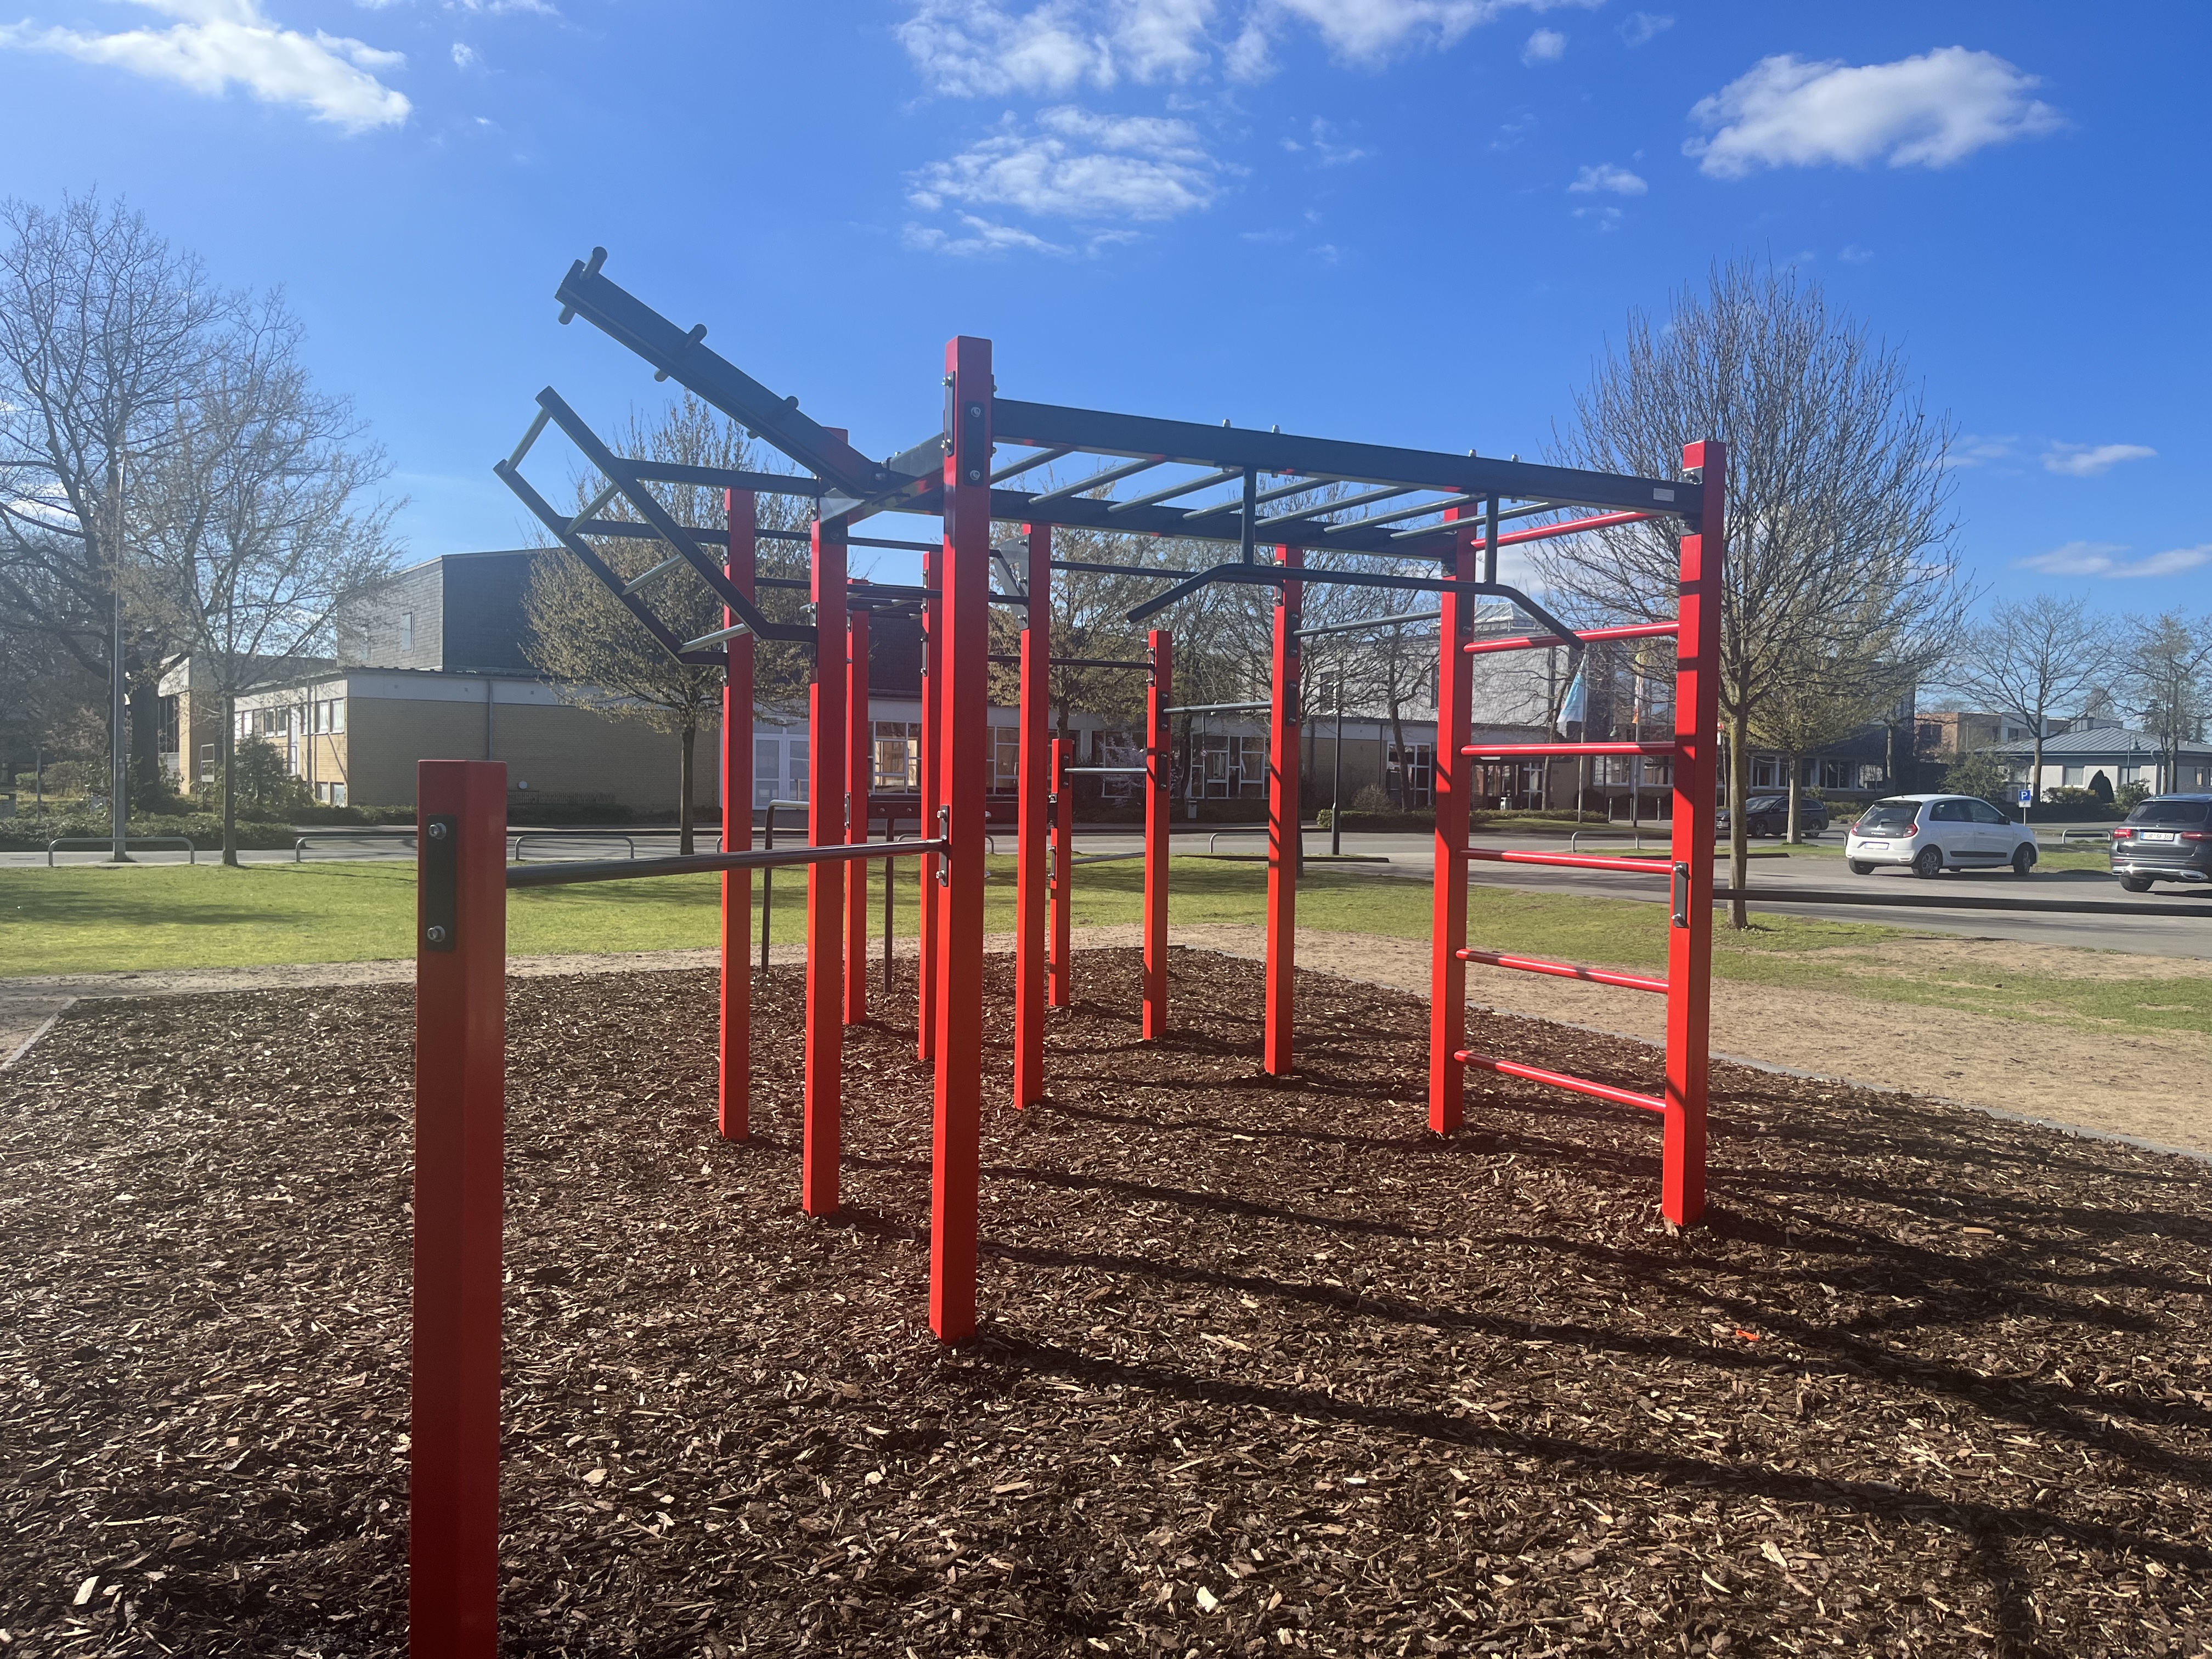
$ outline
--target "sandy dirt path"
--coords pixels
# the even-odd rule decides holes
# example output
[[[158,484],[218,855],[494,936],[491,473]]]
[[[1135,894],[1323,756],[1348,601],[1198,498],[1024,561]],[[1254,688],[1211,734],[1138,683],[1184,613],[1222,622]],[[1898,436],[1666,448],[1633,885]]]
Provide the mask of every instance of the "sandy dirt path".
[[[2160,1145],[2212,1152],[2212,1036],[2191,1031],[2103,1031],[1908,1004],[1715,981],[1712,1046],[1719,1055],[1890,1089],[1934,1095],[2048,1122],[2142,1138]],[[392,961],[0,979],[0,1064],[20,1051],[76,1000],[398,982],[412,978],[411,961]],[[1663,1001],[1644,994],[1534,975],[1470,969],[1470,1003],[1658,1042],[1663,1040]],[[2174,974],[2176,961],[1988,941],[1929,939],[1888,942],[1868,956],[1869,973],[1946,965],[2123,978]],[[1300,966],[1420,994],[1429,986],[1429,950],[1425,941],[1315,932],[1299,936]],[[705,968],[719,959],[711,949],[514,958],[509,971],[518,976]],[[1261,927],[1200,924],[1175,930],[1176,944],[1256,959],[1265,953]],[[1141,933],[1134,925],[1077,930],[1079,949],[1136,946]],[[775,963],[804,959],[796,944],[774,947]],[[1012,950],[1011,935],[991,935],[987,949]]]

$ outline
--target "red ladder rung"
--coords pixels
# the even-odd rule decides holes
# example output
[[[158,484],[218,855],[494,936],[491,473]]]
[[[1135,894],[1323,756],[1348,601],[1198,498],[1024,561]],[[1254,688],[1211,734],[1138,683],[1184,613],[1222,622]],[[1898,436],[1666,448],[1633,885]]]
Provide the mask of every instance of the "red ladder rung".
[[[1669,988],[1666,981],[1633,974],[1537,958],[1463,948],[1457,952],[1460,959],[1487,965],[1664,994]]]
[[[1564,647],[1587,641],[1676,635],[1680,630],[1678,623],[1669,622],[1597,629],[1583,631],[1574,641],[1555,635],[1535,635],[1474,641],[1462,648],[1469,653],[1479,654],[1506,651]]]
[[[1669,865],[1658,859],[1482,848],[1464,848],[1463,856],[1470,860],[1625,872],[1649,875],[1668,875]]]
[[[1461,754],[1470,757],[1503,759],[1526,757],[1594,756],[1638,756],[1670,758],[1678,756],[1678,744],[1672,739],[1650,742],[1613,741],[1520,744],[1469,744],[1460,750]]]
[[[1454,1056],[1462,1064],[1597,1097],[1613,1103],[1661,1113],[1667,1111],[1667,1103],[1662,1098],[1542,1068],[1462,1050]]]

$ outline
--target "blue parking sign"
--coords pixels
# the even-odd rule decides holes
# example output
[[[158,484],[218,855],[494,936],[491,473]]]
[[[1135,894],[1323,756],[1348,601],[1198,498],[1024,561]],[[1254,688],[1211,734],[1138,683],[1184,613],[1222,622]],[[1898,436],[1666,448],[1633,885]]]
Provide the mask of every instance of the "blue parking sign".
[[[2024,787],[2019,789],[2017,796],[2018,804],[2023,810],[2033,805],[2033,791]]]

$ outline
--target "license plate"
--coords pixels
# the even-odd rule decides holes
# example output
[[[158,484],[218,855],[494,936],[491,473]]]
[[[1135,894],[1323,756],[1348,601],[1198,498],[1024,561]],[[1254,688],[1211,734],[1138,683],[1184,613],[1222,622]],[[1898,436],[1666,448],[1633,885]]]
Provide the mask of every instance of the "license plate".
[[[1861,842],[1861,848],[1868,849],[1887,849],[1890,843],[1885,840],[1867,840]]]
[[[2143,831],[2140,838],[2147,842],[2173,842],[2178,840],[2178,832]]]

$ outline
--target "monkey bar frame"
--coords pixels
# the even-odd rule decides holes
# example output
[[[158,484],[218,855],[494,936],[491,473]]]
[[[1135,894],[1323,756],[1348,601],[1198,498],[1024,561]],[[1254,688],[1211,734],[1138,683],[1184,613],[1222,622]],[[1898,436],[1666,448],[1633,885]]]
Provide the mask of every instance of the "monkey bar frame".
[[[817,1216],[837,1210],[842,1024],[866,1015],[857,912],[866,860],[916,857],[921,874],[918,1052],[933,1065],[930,1325],[948,1343],[975,1332],[990,605],[1023,605],[1016,1105],[1042,1091],[1043,1010],[1069,1000],[1069,745],[1046,732],[1052,570],[1096,570],[1170,584],[1131,612],[1140,622],[1215,582],[1275,586],[1270,716],[1267,1069],[1291,1071],[1297,849],[1300,595],[1310,582],[1418,590],[1439,595],[1442,649],[1432,1123],[1456,1127],[1468,1065],[1649,1105],[1632,1092],[1463,1049],[1465,965],[1595,973],[1468,949],[1465,940],[1468,653],[1637,635],[1638,629],[1578,633],[1497,576],[1502,546],[1674,515],[1699,528],[1684,539],[1679,705],[1694,721],[1676,737],[1675,930],[1670,957],[1664,1206],[1686,1222],[1701,1208],[1711,884],[1710,842],[1719,550],[1720,447],[1691,446],[1686,478],[1649,479],[1023,402],[998,395],[988,341],[959,337],[946,345],[940,429],[879,463],[772,392],[607,279],[597,249],[556,290],[563,324],[580,316],[797,464],[800,475],[673,465],[619,456],[549,386],[514,452],[493,468],[537,520],[678,661],[725,668],[723,850],[688,858],[504,869],[505,767],[495,762],[422,763],[417,976],[417,1131],[410,1642],[415,1655],[488,1659],[495,1650],[505,888],[713,870],[724,878],[719,1125],[732,1139],[747,1134],[750,872],[793,863],[808,867],[802,1206]],[[925,635],[920,838],[867,842],[866,611],[918,608]],[[809,847],[750,848],[753,642],[811,645]],[[1164,1036],[1173,641],[1154,629],[1146,650],[1144,1036]],[[1200,571],[1052,559],[1055,525],[1237,544],[1237,561]],[[757,574],[757,544],[799,535],[756,523],[759,494],[811,500],[807,621],[774,622],[759,609],[759,592],[795,584]],[[520,472],[535,442],[556,425],[604,481],[582,513],[560,514]],[[653,609],[652,593],[685,567],[721,601],[722,629],[686,640]],[[854,544],[921,550],[919,586],[855,584],[847,565]],[[1552,633],[1508,641],[1469,640],[1475,598],[1508,597]],[[672,483],[721,489],[725,526],[681,525],[647,486]],[[590,546],[595,536],[658,540],[671,555],[635,580],[621,579]],[[1023,591],[993,592],[993,521],[1026,526]],[[856,536],[854,527],[886,511],[939,517],[933,542]],[[1435,577],[1315,565],[1308,550],[1434,562]],[[1000,487],[1069,455],[1109,462],[1073,485]],[[1111,485],[1165,467],[1195,471],[1116,501]],[[1650,752],[1655,746],[1536,745],[1518,753]],[[1503,521],[1589,509],[1507,535]],[[1343,486],[1352,493],[1299,506],[1296,498]],[[635,519],[599,516],[618,496]],[[998,444],[1031,452],[996,465]]]

